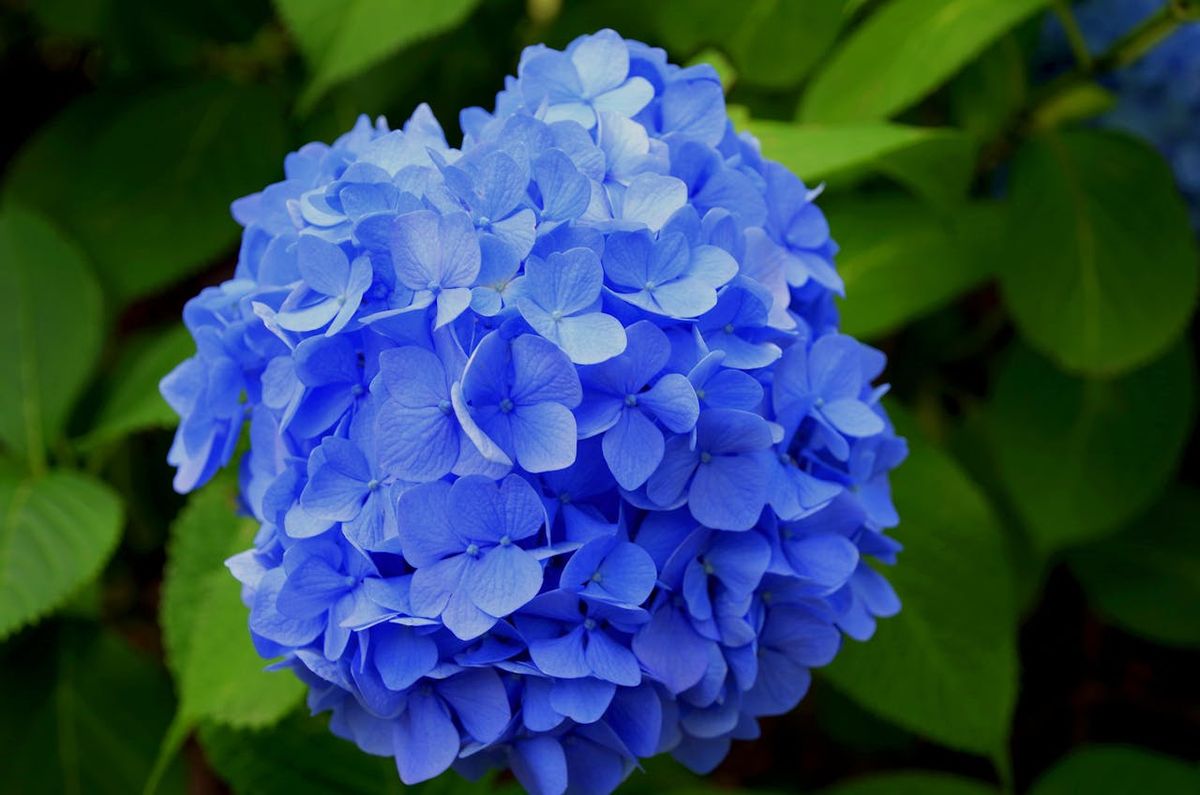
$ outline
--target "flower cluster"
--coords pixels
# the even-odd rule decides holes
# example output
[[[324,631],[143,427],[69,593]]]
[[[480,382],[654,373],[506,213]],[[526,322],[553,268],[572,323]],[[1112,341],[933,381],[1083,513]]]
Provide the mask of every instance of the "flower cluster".
[[[662,52],[604,30],[561,50],[529,47],[490,112],[475,107],[462,113],[462,148],[452,149],[425,105],[399,131],[363,120],[331,146],[311,143],[286,158],[286,179],[233,205],[245,232],[235,278],[192,299],[184,313],[199,350],[162,382],[163,394],[183,418],[170,454],[179,491],[194,489],[230,460],[247,418],[251,445],[241,465],[241,498],[262,526],[253,548],[228,562],[244,589],[254,643],[265,658],[279,657],[309,685],[311,709],[332,712],[331,729],[372,754],[394,756],[404,782],[424,781],[452,767],[468,775],[507,766],[531,793],[609,793],[645,757],[668,751],[697,772],[715,768],[735,738],[755,738],[758,718],[791,710],[807,691],[811,669],[831,661],[845,635],[862,640],[900,604],[868,559],[892,563],[899,546],[883,533],[898,522],[886,478],[907,452],[879,404],[883,354],[837,332],[835,246],[811,190],[732,128],[714,70],[671,66]]]
[[[1178,185],[1191,207],[1193,225],[1200,231],[1200,21],[1182,25],[1143,57],[1104,80],[1116,95],[1116,105],[1099,119],[1099,125],[1135,134],[1160,150],[1171,166]],[[1094,55],[1100,54],[1165,6],[1168,0],[1084,0],[1076,4],[1074,12],[1089,50]],[[1055,19],[1048,27],[1043,48],[1050,59],[1060,65],[1070,55],[1061,26]]]

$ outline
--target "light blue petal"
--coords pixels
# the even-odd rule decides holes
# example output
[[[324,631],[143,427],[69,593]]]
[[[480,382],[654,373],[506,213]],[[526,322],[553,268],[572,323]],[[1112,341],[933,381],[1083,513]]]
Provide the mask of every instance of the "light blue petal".
[[[515,457],[520,466],[532,473],[555,471],[568,467],[575,461],[577,433],[575,419],[569,409],[557,403],[546,402],[519,406],[511,412]]]
[[[669,373],[658,380],[651,389],[637,396],[639,406],[648,411],[674,433],[683,433],[689,431],[694,427],[699,415],[699,404],[694,388],[685,376],[675,373]]]
[[[584,645],[584,630],[581,624],[562,637],[535,640],[529,643],[529,652],[534,663],[543,673],[556,678],[576,678],[588,676],[591,671],[586,659]]]
[[[577,372],[567,356],[554,344],[533,335],[525,334],[514,339],[511,344],[513,375],[511,398],[516,404],[530,404],[552,401],[568,408],[573,408],[579,404],[582,398],[582,392]]]
[[[581,96],[594,97],[619,86],[625,81],[629,70],[629,50],[624,40],[614,31],[606,29],[578,41],[570,52],[570,59],[576,70],[581,88]]]
[[[400,496],[397,508],[401,548],[406,559],[412,565],[419,568],[430,566],[445,557],[462,552],[466,544],[452,530],[452,513],[455,509],[449,504],[450,484],[440,481],[436,481],[414,487],[406,491]]]
[[[441,700],[428,693],[415,693],[409,697],[405,710],[394,722],[394,753],[400,777],[404,784],[411,785],[433,778],[447,770],[458,756],[461,742],[452,720]]]
[[[613,358],[624,351],[627,343],[625,330],[617,319],[605,313],[592,313],[561,318],[556,324],[556,337],[551,337],[567,354],[574,363],[584,365],[595,364]]]
[[[593,102],[593,106],[597,112],[609,112],[631,117],[635,115],[648,105],[654,97],[654,89],[651,83],[642,77],[631,77],[621,86],[597,96]]]
[[[407,287],[414,290],[426,290],[431,283],[440,283],[442,250],[439,235],[439,216],[430,211],[422,210],[395,217],[391,225],[389,243],[393,264],[398,280]]]
[[[550,695],[550,703],[557,712],[581,724],[588,724],[596,722],[601,718],[611,702],[617,688],[614,684],[590,677],[574,679],[561,679],[554,682]]]
[[[855,437],[866,437],[882,432],[885,426],[881,417],[862,401],[855,399],[841,399],[824,403],[818,410],[832,426],[845,435]]]
[[[312,235],[300,235],[297,245],[297,261],[301,276],[311,289],[328,296],[339,296],[346,290],[351,273],[350,261],[340,247]]]
[[[437,692],[453,709],[465,731],[477,742],[486,744],[498,739],[507,727],[512,717],[507,693],[499,675],[493,670],[478,669],[467,671],[444,680],[437,687]]]
[[[767,494],[766,471],[762,463],[747,456],[724,457],[716,456],[709,463],[698,466],[689,491],[688,505],[693,517],[703,525],[716,529],[736,531],[746,530],[754,526],[765,504]]]
[[[641,222],[652,231],[657,232],[674,212],[685,205],[687,201],[687,186],[680,180],[673,177],[644,173],[637,176],[631,181],[624,195],[621,210],[621,219],[629,221]]]
[[[617,685],[628,686],[635,686],[641,683],[641,671],[636,656],[625,646],[618,643],[602,631],[593,631],[588,634],[588,640],[585,657],[592,674],[598,678]]]
[[[467,287],[457,287],[443,290],[437,295],[436,304],[437,308],[434,329],[441,328],[455,319],[470,306],[472,299],[472,291]]]
[[[616,424],[604,434],[602,445],[603,453],[612,474],[621,487],[631,491],[640,487],[654,472],[662,460],[664,449],[664,439],[661,431],[637,407],[623,411]]]
[[[541,588],[543,576],[541,565],[529,552],[513,545],[501,545],[488,550],[474,568],[466,586],[474,604],[486,613],[496,617],[507,617],[535,596]]]
[[[402,691],[433,670],[438,661],[438,652],[436,644],[428,635],[420,634],[417,629],[391,624],[384,624],[371,631],[371,653],[384,683],[391,690]]]
[[[454,416],[435,406],[409,409],[387,400],[381,407],[377,419],[379,465],[389,474],[407,482],[423,483],[440,479],[454,468],[459,456],[460,442],[457,423]]]

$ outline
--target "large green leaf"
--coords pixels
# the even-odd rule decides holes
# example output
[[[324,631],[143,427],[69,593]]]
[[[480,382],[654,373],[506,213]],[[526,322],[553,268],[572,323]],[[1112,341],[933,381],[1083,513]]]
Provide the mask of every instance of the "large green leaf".
[[[48,475],[22,480],[10,475],[0,475],[0,639],[59,606],[80,587],[96,577],[116,546],[122,525],[122,508],[119,498],[105,485],[83,475],[69,472],[53,472]]]
[[[1146,749],[1123,746],[1094,746],[1075,751],[1039,779],[1029,791],[1029,795],[1147,795],[1153,793],[1178,794],[1200,792],[1200,771],[1193,764]]]
[[[799,83],[824,54],[837,36],[844,20],[844,0],[810,0],[806,2],[791,2],[787,0],[751,0],[731,4],[726,0],[660,0],[649,7],[656,13],[659,33],[663,44],[677,54],[688,55],[708,46],[717,48],[729,56],[741,81],[766,88],[788,88]]]
[[[289,671],[265,671],[266,664],[256,653],[248,630],[248,610],[240,600],[240,585],[223,565],[229,556],[250,546],[256,527],[253,521],[236,516],[229,480],[221,479],[195,495],[172,527],[160,617],[169,664],[176,677],[180,695],[180,721],[185,724],[207,719],[239,726],[265,726],[279,720],[299,701],[304,688]]]
[[[900,426],[909,437],[910,456],[892,475],[893,496],[902,521],[895,535],[905,547],[896,565],[885,570],[904,606],[898,616],[881,621],[875,637],[866,643],[848,641],[835,661],[821,673],[862,706],[903,727],[951,748],[996,756],[1005,744],[1016,695],[1016,612],[1004,544],[994,516],[984,496],[950,458],[914,434],[900,415]]]
[[[125,95],[99,92],[73,104],[41,130],[19,153],[8,176],[5,194],[9,201],[38,208],[73,234],[93,261],[104,287],[120,302],[146,295],[212,262],[232,247],[240,230],[229,214],[229,202],[281,178],[286,142],[285,117],[279,97],[266,87],[212,81],[174,86]]]
[[[800,113],[805,120],[827,122],[869,121],[887,118],[918,100],[944,82],[1001,35],[1046,4],[1049,0],[892,0],[857,29],[814,78],[803,99]]]
[[[836,263],[846,285],[846,300],[840,304],[843,331],[861,337],[876,337],[941,306],[988,277],[994,259],[986,254],[988,243],[997,239],[1002,223],[998,208],[983,204],[964,207],[949,218],[934,212],[925,203],[903,196],[835,198],[823,203],[833,235],[840,248]]]
[[[1028,57],[1015,36],[1010,34],[999,39],[980,56],[969,63],[950,85],[949,97],[951,111],[957,124],[980,140],[990,140],[1004,129],[1024,105],[1028,92],[1027,64]]]
[[[1176,645],[1200,646],[1200,542],[1200,490],[1180,488],[1118,535],[1075,551],[1069,558],[1072,572],[1083,585],[1093,606],[1113,622],[1132,633],[1159,642]]]
[[[838,181],[849,180],[866,173],[882,172],[911,187],[919,194],[936,198],[959,197],[964,193],[974,165],[974,145],[969,136],[951,129],[918,127],[886,123],[856,123],[840,125],[801,124],[751,119],[744,127],[759,139],[764,155],[783,164],[811,185],[823,180]]]
[[[41,217],[19,210],[9,210],[0,217],[0,293],[11,303],[0,315],[0,373],[0,442],[18,455],[27,457],[34,472],[44,468],[45,448],[58,439],[74,402],[90,373],[103,336],[101,293],[80,251]]]
[[[1005,299],[1022,334],[1035,347],[1068,369],[1094,374],[1113,374],[1133,368],[1159,355],[1185,329],[1196,302],[1198,252],[1185,207],[1174,186],[1170,171],[1161,156],[1140,142],[1122,135],[1088,130],[1047,134],[1028,143],[1015,158],[1011,178],[1012,214],[1007,266],[1000,273]]]
[[[823,791],[823,795],[1000,795],[996,787],[977,781],[943,773],[906,771],[902,772],[875,774],[850,780]]]
[[[172,701],[169,684],[161,668],[113,634],[104,634],[72,622],[67,623],[25,639],[0,659],[0,748],[0,794],[127,795],[138,791],[152,763],[159,739],[170,719]],[[184,793],[183,766],[175,766],[165,781],[164,792]]]
[[[988,412],[989,433],[1001,481],[1015,509],[1041,553],[1049,553],[1111,532],[1149,506],[1170,480],[1186,442],[1193,417],[1193,372],[1188,350],[1182,344],[1144,368],[1114,380],[1083,380],[1060,373],[1050,362],[1021,346],[1014,350],[1001,368]]]
[[[108,379],[109,390],[102,400],[91,430],[86,437],[87,444],[98,444],[113,441],[138,430],[173,427],[179,418],[159,393],[159,383],[175,366],[195,352],[195,345],[185,326],[175,324],[168,328],[139,336],[123,343],[121,355]]]
[[[309,63],[311,78],[301,98],[301,107],[310,108],[331,86],[354,76],[407,46],[457,26],[470,14],[480,0],[408,0],[402,3],[391,0],[348,0],[332,4],[324,0],[274,0],[280,15]]]

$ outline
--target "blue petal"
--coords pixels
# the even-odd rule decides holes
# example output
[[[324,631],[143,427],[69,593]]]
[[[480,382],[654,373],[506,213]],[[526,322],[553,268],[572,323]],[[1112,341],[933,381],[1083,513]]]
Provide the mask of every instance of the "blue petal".
[[[513,382],[511,398],[516,404],[527,404],[553,401],[569,409],[578,405],[582,398],[582,392],[577,372],[566,355],[554,345],[534,335],[524,334],[511,342],[511,357],[513,372]]]
[[[277,608],[282,615],[296,619],[309,619],[326,612],[335,601],[350,588],[344,575],[334,569],[323,558],[311,557],[306,559],[288,574],[277,596]]]
[[[397,510],[401,548],[406,559],[412,565],[418,568],[428,566],[449,555],[462,552],[466,545],[454,532],[451,518],[453,509],[449,502],[451,485],[440,480],[414,487],[404,492],[400,497]]]
[[[664,442],[662,433],[638,408],[630,408],[622,412],[616,424],[605,433],[602,444],[604,457],[615,479],[622,488],[629,490],[637,489],[653,474],[663,458]]]
[[[579,625],[563,636],[556,638],[543,639],[532,641],[529,645],[530,655],[534,663],[543,673],[556,678],[576,678],[588,676],[591,671],[585,655],[583,626]]]
[[[519,406],[510,414],[511,418],[516,461],[526,470],[533,473],[559,470],[568,467],[575,461],[577,433],[575,420],[569,409],[558,403],[545,402]]]
[[[416,692],[410,696],[405,710],[394,722],[394,750],[398,771],[404,784],[411,785],[433,778],[448,769],[458,755],[460,747],[460,738],[451,718],[441,700],[432,695]]]
[[[626,334],[620,322],[613,316],[598,312],[561,318],[556,324],[553,335],[545,335],[560,346],[574,363],[585,365],[602,362],[620,354],[626,348]]]
[[[674,212],[685,205],[687,201],[687,187],[682,181],[672,177],[645,173],[634,177],[624,195],[621,210],[621,219],[628,221],[634,221],[643,224],[652,231],[657,232]]]
[[[313,235],[300,235],[298,242],[298,264],[301,275],[307,285],[312,289],[327,296],[340,296],[346,288],[350,277],[351,269],[349,261],[342,249]]]
[[[477,742],[486,744],[496,740],[507,727],[512,717],[507,693],[501,679],[494,670],[470,670],[442,681],[437,687],[437,692],[453,708],[466,732]]]
[[[641,683],[641,671],[636,657],[627,647],[617,642],[601,629],[589,633],[587,646],[585,654],[587,666],[595,677],[617,685],[628,686],[635,686]]]
[[[689,509],[696,520],[707,527],[734,531],[747,530],[756,523],[766,502],[767,490],[767,471],[762,461],[746,456],[726,457],[717,455],[711,462],[698,466],[689,491]]]
[[[699,403],[694,389],[686,377],[677,373],[667,373],[651,389],[637,396],[638,403],[651,413],[670,430],[676,433],[685,433],[693,428],[699,416]]]
[[[561,745],[556,738],[548,736],[536,736],[515,742],[511,762],[512,771],[521,785],[531,795],[562,795],[565,791],[568,783],[566,759]]]
[[[554,682],[550,696],[550,703],[557,712],[581,724],[593,723],[601,718],[611,702],[617,688],[614,684],[590,677],[573,679],[562,679]]]
[[[488,551],[474,568],[465,585],[475,605],[485,612],[496,617],[508,616],[534,597],[541,588],[543,576],[541,565],[529,552],[516,546],[503,544]]]
[[[386,472],[404,481],[422,483],[440,479],[454,468],[459,457],[460,443],[457,420],[437,406],[421,408],[405,408],[392,401],[387,401],[381,406],[377,418],[379,464]]]
[[[590,197],[590,185],[586,177],[579,173],[571,159],[559,149],[552,149],[540,155],[533,165],[533,173],[542,197],[543,210],[542,217],[548,220],[569,220],[577,218],[586,211]]]
[[[648,480],[646,486],[647,496],[656,503],[663,506],[673,506],[685,492],[692,476],[700,462],[699,453],[691,448],[690,441],[686,436],[677,436],[667,440],[662,462]]]
[[[438,664],[438,652],[436,644],[429,636],[420,634],[415,628],[384,623],[371,631],[371,652],[381,678],[388,688],[397,691],[404,690],[428,673]]]
[[[632,640],[632,649],[649,674],[665,685],[674,695],[694,686],[703,676],[708,666],[709,648],[712,642],[702,638],[696,633],[687,617],[667,604],[655,611],[650,622],[640,629]]]

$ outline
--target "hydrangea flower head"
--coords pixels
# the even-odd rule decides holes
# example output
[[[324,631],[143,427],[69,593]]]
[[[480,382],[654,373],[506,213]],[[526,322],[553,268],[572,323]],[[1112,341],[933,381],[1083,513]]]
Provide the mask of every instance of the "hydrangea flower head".
[[[811,669],[830,662],[846,636],[863,641],[900,603],[870,560],[893,564],[899,546],[885,534],[897,521],[886,478],[907,452],[880,405],[883,354],[837,332],[835,247],[813,191],[732,129],[714,70],[672,66],[661,51],[603,31],[558,50],[530,47],[491,110],[464,110],[462,147],[452,148],[425,105],[399,130],[365,119],[331,145],[309,144],[286,158],[284,180],[233,204],[245,231],[235,278],[194,298],[184,312],[198,352],[163,381],[162,392],[183,418],[170,454],[180,492],[200,486],[230,459],[245,424],[252,443],[240,466],[242,504],[262,524],[254,547],[228,562],[242,584],[255,646],[308,682],[310,708],[332,714],[331,729],[370,753],[394,757],[404,783],[427,780],[452,767],[467,776],[508,767],[532,794],[609,793],[646,757],[669,752],[695,771],[712,770],[736,740],[757,737],[759,717],[787,712],[806,694]]]
[[[1193,226],[1200,231],[1200,22],[1189,22],[1182,25],[1143,57],[1106,78],[1107,85],[1116,94],[1116,105],[1097,121],[1102,126],[1128,132],[1143,139],[1160,151],[1172,167],[1178,186],[1190,205]],[[1083,0],[1075,5],[1074,11],[1088,48],[1095,55],[1102,53],[1167,4],[1167,0]],[[1048,24],[1043,43],[1044,53],[1054,66],[1070,57],[1062,27],[1056,20]]]

